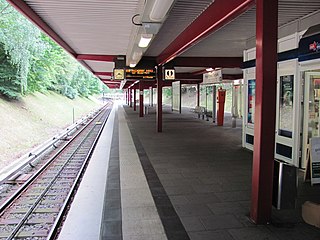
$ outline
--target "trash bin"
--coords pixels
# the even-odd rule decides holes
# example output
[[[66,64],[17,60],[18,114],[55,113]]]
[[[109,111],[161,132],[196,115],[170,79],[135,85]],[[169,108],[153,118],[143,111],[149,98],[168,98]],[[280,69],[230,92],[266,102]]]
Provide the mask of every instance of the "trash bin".
[[[296,204],[297,190],[297,185],[298,181],[297,176],[297,167],[275,159],[274,166],[273,188],[272,205],[278,209],[294,209]]]

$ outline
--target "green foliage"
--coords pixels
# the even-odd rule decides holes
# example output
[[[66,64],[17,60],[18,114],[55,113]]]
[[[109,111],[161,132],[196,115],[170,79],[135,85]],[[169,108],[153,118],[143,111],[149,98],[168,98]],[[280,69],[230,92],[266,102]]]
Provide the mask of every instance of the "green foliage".
[[[20,94],[20,82],[18,78],[16,77],[17,75],[18,70],[16,66],[12,64],[9,58],[5,53],[5,52],[4,48],[2,44],[0,44],[0,94],[6,97],[11,99],[15,99],[19,98]]]
[[[102,88],[102,83],[59,46],[47,36],[42,33],[32,24],[16,11],[4,0],[0,0],[0,93],[10,98],[17,98],[22,95],[37,91],[44,92],[48,90],[53,90],[72,99],[79,95],[84,97],[101,92]]]

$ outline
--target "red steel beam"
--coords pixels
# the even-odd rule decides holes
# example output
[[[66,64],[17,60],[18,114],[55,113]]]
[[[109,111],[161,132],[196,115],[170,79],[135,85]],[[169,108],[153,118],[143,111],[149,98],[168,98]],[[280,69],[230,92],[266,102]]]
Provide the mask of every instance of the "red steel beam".
[[[114,59],[117,57],[114,55],[103,55],[87,54],[78,54],[76,57],[77,60],[86,60],[101,61],[110,62],[114,62]]]
[[[175,67],[199,67],[210,68],[208,67],[217,68],[226,68],[241,67],[243,62],[243,58],[241,57],[176,57],[172,62]]]
[[[194,75],[191,73],[176,73],[175,76],[177,80],[182,79],[198,80],[202,80],[203,79],[202,75]]]
[[[99,76],[112,76],[113,73],[111,72],[93,72],[94,75]]]
[[[42,18],[41,18],[22,0],[7,0],[8,4],[9,3],[16,9],[37,26],[57,43],[69,53],[75,57],[77,55],[75,51],[54,31],[48,24],[44,22]]]
[[[184,30],[157,58],[157,62],[160,66],[170,61],[191,47],[195,44],[200,41],[213,32],[219,29],[240,15],[253,6],[254,6],[255,2],[254,0],[235,0],[231,1],[219,0],[215,0],[207,9]]]
[[[222,74],[222,79],[225,80],[234,80],[243,79],[243,74]]]
[[[193,75],[201,75],[205,73],[207,73],[206,69],[201,69],[203,70],[199,70],[191,73]]]

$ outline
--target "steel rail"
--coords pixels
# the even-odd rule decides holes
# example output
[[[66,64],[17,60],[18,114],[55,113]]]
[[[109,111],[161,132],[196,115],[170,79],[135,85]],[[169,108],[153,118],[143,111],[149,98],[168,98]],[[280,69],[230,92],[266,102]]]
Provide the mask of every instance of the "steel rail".
[[[72,186],[68,195],[65,200],[63,205],[48,235],[47,240],[54,240],[58,234],[58,229],[61,225],[63,221],[63,217],[67,211],[68,210],[67,208],[70,204],[72,200],[72,197],[75,193],[78,187],[77,186],[80,182],[81,181],[81,177],[84,173],[87,165],[97,144],[98,140],[99,139],[101,135],[105,125],[108,120],[111,111],[109,111],[107,116],[105,120],[104,120],[100,129],[93,143],[83,164],[76,177],[75,181]]]
[[[21,195],[22,192],[39,176],[51,163],[55,159],[63,152],[65,148],[69,146],[73,141],[79,135],[87,128],[85,126],[81,131],[77,132],[66,144],[62,146],[60,150],[56,153],[40,168],[18,189],[11,196],[11,197],[6,200],[0,207],[0,216],[2,216],[4,210],[11,205],[12,202]],[[107,106],[102,107],[97,114],[98,115],[101,111],[102,113],[103,109],[109,107]],[[88,126],[93,120],[94,122],[94,117],[85,125]]]
[[[60,175],[65,168],[66,166],[75,155],[80,148],[81,147],[82,147],[84,142],[87,141],[88,138],[93,131],[94,129],[94,125],[90,130],[84,137],[78,145],[73,151],[69,157],[70,158],[66,159],[64,163],[56,174],[51,180],[42,192],[37,198],[35,201],[20,221],[15,227],[13,231],[11,233],[7,238],[7,240],[12,240],[16,235],[37,206],[56,181],[60,176]],[[86,160],[88,157],[87,155]]]

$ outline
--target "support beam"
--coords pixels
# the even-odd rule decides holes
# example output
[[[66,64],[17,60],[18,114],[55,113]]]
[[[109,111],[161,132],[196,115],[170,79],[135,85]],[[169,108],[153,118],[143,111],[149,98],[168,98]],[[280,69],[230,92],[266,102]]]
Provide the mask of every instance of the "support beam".
[[[273,171],[274,159],[275,131],[276,97],[277,71],[277,43],[278,21],[278,0],[256,0],[256,77],[255,100],[254,135],[253,170],[252,179],[252,186],[251,207],[250,218],[257,224],[265,224],[269,222],[271,218],[272,204]]]
[[[165,64],[181,54],[190,48],[195,44],[202,40],[210,34],[218,30],[222,27],[230,22],[250,8],[255,4],[255,0],[235,0],[231,1],[219,0],[215,0],[208,8],[185,29],[157,58],[157,63],[161,65]]]
[[[156,121],[157,126],[157,132],[162,132],[162,94],[163,76],[163,68],[162,66],[158,66],[157,69],[157,109],[156,113],[157,117],[156,116],[157,122]]]
[[[197,80],[203,80],[203,76],[201,75],[196,75],[192,73],[176,73],[175,75],[176,80],[184,79]]]
[[[242,57],[176,57],[172,62],[175,67],[197,67],[210,68],[208,67],[217,68],[227,68],[242,67],[243,59]]]
[[[132,90],[133,89],[129,88],[129,105],[131,109],[132,107]]]
[[[99,61],[110,62],[114,62],[114,59],[116,59],[116,56],[114,55],[103,55],[87,54],[78,54],[76,57],[77,60],[88,60]]]
[[[111,72],[93,72],[94,75],[99,76],[112,76],[113,73]]]
[[[136,111],[136,90],[133,86],[133,96],[134,100],[133,98],[133,103],[134,111]]]

